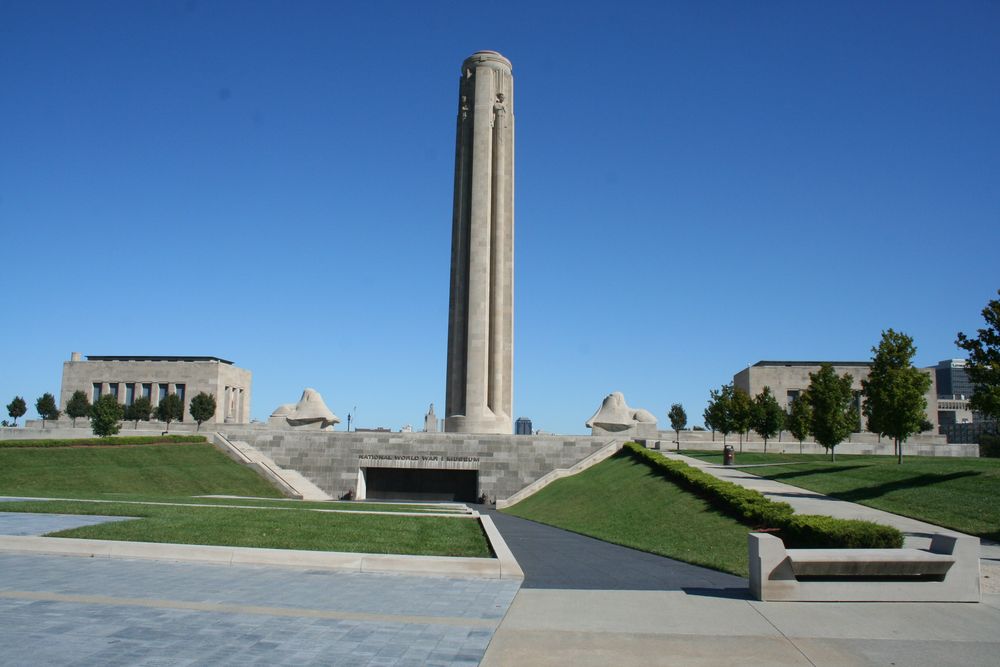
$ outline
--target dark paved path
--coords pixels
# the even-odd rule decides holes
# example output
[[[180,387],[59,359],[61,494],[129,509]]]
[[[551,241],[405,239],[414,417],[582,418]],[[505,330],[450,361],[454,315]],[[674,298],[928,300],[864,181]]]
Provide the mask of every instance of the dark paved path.
[[[726,590],[736,597],[743,597],[747,588],[747,581],[742,578],[609,543],[481,507],[477,508],[491,517],[525,573],[523,588],[598,590],[685,590],[691,593],[714,591],[716,595]]]

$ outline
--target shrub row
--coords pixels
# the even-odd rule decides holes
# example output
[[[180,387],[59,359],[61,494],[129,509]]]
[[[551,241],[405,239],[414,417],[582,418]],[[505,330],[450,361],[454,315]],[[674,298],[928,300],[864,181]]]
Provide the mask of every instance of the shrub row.
[[[165,436],[127,436],[103,438],[51,439],[0,440],[0,448],[29,448],[52,447],[132,445],[172,443],[202,443],[207,441],[203,435],[167,435]]]
[[[1000,458],[1000,435],[992,435],[983,433],[979,436],[979,457]]]
[[[900,548],[903,542],[903,535],[895,528],[865,521],[840,519],[817,515],[797,515],[789,504],[770,500],[760,493],[737,484],[719,479],[710,474],[681,462],[668,459],[635,443],[625,443],[625,451],[660,474],[708,501],[716,508],[757,529],[775,530],[789,548]]]

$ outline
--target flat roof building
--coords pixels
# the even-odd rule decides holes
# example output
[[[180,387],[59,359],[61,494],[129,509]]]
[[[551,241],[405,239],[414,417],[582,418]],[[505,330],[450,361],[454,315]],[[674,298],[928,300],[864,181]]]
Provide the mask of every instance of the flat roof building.
[[[787,411],[793,403],[810,384],[809,374],[817,372],[823,363],[830,363],[839,377],[848,372],[852,377],[852,386],[855,396],[855,406],[861,416],[862,390],[861,382],[869,376],[871,361],[760,361],[735,374],[733,378],[734,386],[743,390],[752,396],[759,394],[765,386],[769,386],[779,405]],[[931,384],[925,396],[927,402],[926,417],[937,433],[938,420],[937,407],[937,392],[934,369],[920,369],[931,378]],[[862,414],[859,432],[864,425],[864,418]]]
[[[148,397],[154,407],[168,394],[177,394],[184,406],[182,421],[191,420],[190,402],[193,397],[202,392],[213,395],[216,401],[216,415],[206,423],[250,423],[251,371],[234,366],[232,361],[210,356],[190,356],[136,355],[130,356],[88,355],[85,361],[76,351],[64,364],[60,397],[60,406],[63,411],[75,391],[84,391],[91,404],[104,395],[114,395],[122,405],[131,405],[137,397]]]

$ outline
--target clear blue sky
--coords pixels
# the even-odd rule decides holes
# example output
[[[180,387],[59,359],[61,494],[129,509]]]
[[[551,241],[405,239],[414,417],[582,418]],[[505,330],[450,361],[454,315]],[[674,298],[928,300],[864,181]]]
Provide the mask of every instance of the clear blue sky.
[[[477,49],[496,49],[513,61],[516,91],[515,412],[547,431],[578,433],[605,395],[614,390],[660,417],[678,400],[698,424],[710,390],[758,359],[865,360],[885,327],[914,336],[919,366],[958,355],[954,334],[981,326],[980,311],[1000,285],[1000,5],[996,2],[788,2],[588,3],[97,1],[0,0],[0,227],[3,233],[0,398],[35,397],[59,390],[62,363],[71,354],[187,354],[225,357],[254,372],[252,413],[259,419],[314,386],[342,419],[356,405],[359,426],[418,427],[430,401],[443,417],[455,111],[460,62]]]

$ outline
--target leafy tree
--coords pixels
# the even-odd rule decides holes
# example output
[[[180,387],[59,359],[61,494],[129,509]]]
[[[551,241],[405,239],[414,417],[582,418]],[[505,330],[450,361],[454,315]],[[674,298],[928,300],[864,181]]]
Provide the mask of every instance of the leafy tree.
[[[770,387],[766,386],[753,400],[752,421],[752,428],[764,439],[764,452],[766,453],[767,442],[769,438],[774,437],[784,426],[785,414],[772,393]]]
[[[27,410],[27,406],[25,400],[19,396],[15,396],[13,400],[6,406],[8,411],[9,416],[13,418],[13,423],[12,425],[16,427],[16,422],[18,418],[26,414]]]
[[[724,444],[729,433],[735,429],[732,417],[733,384],[722,385],[720,390],[711,390],[709,403],[704,413],[705,424],[713,430],[713,441],[715,431],[722,433],[724,437]]]
[[[36,400],[36,411],[43,422],[42,426],[44,430],[46,420],[56,420],[61,413],[56,404],[54,396],[50,393],[46,392]]]
[[[753,401],[747,392],[740,388],[734,388],[730,405],[731,416],[733,428],[740,433],[740,452],[742,452],[742,447],[744,434],[748,434],[751,428],[753,419]]]
[[[970,400],[971,408],[985,416],[1000,420],[1000,299],[992,299],[981,312],[987,327],[978,329],[976,338],[970,338],[960,331],[957,335],[956,345],[969,353],[966,371],[975,391]]]
[[[882,338],[878,346],[872,348],[873,354],[871,369],[867,378],[861,382],[865,399],[862,412],[868,419],[868,429],[893,439],[898,464],[902,462],[902,443],[911,435],[921,431],[927,405],[925,395],[931,384],[931,377],[912,366],[912,359],[916,351],[911,337],[891,329],[882,332]]]
[[[138,425],[138,421],[149,421],[151,415],[153,410],[150,398],[145,396],[140,396],[134,400],[131,405],[125,406],[124,411],[124,419],[134,422],[134,426],[137,430]]]
[[[76,390],[66,405],[66,415],[71,418],[74,427],[77,418],[87,417],[90,413],[91,405],[85,392],[81,390]]]
[[[124,407],[118,403],[117,398],[111,394],[104,394],[91,406],[91,427],[94,434],[99,437],[107,437],[117,434],[120,430],[120,422],[124,415]]]
[[[170,422],[181,418],[183,414],[183,405],[179,397],[175,394],[169,394],[162,399],[156,409],[157,418],[161,421],[166,422],[168,432]]]
[[[799,441],[801,455],[803,440],[811,434],[810,430],[812,419],[812,410],[809,402],[807,399],[807,393],[802,393],[791,404],[786,420],[786,427],[792,435]]]
[[[679,403],[674,403],[671,407],[668,413],[668,417],[670,420],[671,426],[675,431],[677,448],[679,451],[679,431],[685,428],[687,424],[687,416],[683,406]]]
[[[842,376],[837,376],[831,364],[821,364],[820,370],[815,373],[809,373],[810,385],[806,393],[812,412],[810,429],[816,441],[831,452],[831,461],[835,461],[835,447],[853,432],[859,419],[857,412],[853,405],[852,376],[846,373]]]
[[[201,423],[214,417],[216,410],[216,401],[214,395],[201,392],[192,398],[189,409],[190,413],[197,423],[199,431]]]

